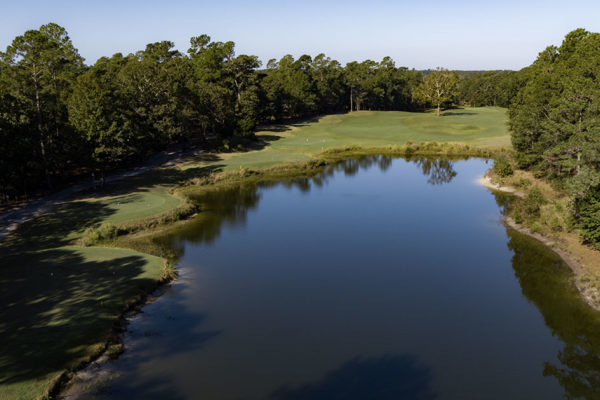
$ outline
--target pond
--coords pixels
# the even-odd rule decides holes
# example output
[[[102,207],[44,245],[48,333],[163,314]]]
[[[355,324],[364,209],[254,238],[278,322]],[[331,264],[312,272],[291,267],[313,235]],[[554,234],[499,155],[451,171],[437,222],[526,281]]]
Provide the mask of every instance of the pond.
[[[87,394],[95,399],[131,399],[521,399],[600,398],[600,317],[580,299],[567,266],[541,243],[506,228],[501,221],[503,208],[511,199],[494,194],[475,182],[490,166],[486,160],[407,160],[378,156],[340,162],[314,178],[240,187],[201,198],[201,215],[168,238],[170,245],[178,249],[180,277],[163,295],[132,318],[125,338],[126,352],[116,361],[108,363]]]

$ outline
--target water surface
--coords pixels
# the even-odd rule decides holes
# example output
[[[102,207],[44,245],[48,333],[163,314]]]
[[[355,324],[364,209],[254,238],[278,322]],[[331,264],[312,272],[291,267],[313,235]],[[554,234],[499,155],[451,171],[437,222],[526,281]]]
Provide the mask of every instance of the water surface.
[[[581,301],[570,280],[570,272],[560,259],[537,241],[506,229],[500,221],[505,198],[498,198],[475,182],[490,166],[483,160],[450,161],[393,159],[383,156],[343,162],[314,178],[267,185],[239,187],[202,198],[202,215],[167,240],[178,250],[181,275],[169,291],[132,320],[125,341],[127,350],[118,361],[109,364],[110,380],[97,383],[90,392],[95,398],[220,399],[555,399],[567,397],[600,398],[599,317]]]

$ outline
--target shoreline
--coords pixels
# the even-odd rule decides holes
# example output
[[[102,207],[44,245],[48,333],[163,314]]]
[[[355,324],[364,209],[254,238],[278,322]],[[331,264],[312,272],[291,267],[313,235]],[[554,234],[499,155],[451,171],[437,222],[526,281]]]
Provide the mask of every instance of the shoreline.
[[[142,312],[142,308],[158,299],[177,281],[179,277],[174,277],[157,283],[155,289],[123,311],[113,329],[111,340],[107,341],[103,350],[92,357],[73,371],[67,372],[58,380],[50,392],[55,398],[67,400],[78,398],[85,395],[106,376],[107,372],[105,367],[108,362],[118,359],[121,353],[126,350],[123,343],[130,319]],[[541,242],[559,256],[571,269],[575,278],[574,283],[585,302],[596,311],[600,311],[600,303],[593,301],[598,293],[597,289],[581,285],[581,278],[585,271],[585,266],[579,262],[567,251],[559,247],[557,243],[548,237],[532,231],[528,228],[515,222],[510,216],[504,216],[503,221],[505,225],[519,232],[527,235]],[[500,185],[493,183],[487,173],[476,180],[479,184],[493,191],[498,191],[522,197],[525,195],[513,187]],[[120,345],[119,351],[115,353],[112,348]],[[339,158],[348,158],[347,151],[341,153],[346,153]],[[214,182],[206,186],[214,186],[219,182]],[[171,226],[172,222],[166,225]],[[240,177],[243,181],[245,177]]]
[[[516,223],[511,216],[505,215],[503,221],[505,225],[521,233],[529,236],[539,241],[554,252],[568,265],[572,272],[574,277],[573,282],[580,294],[583,300],[592,308],[597,311],[600,311],[600,302],[598,297],[599,293],[597,288],[583,284],[583,278],[586,272],[586,266],[576,259],[574,255],[569,251],[563,248],[552,238],[533,231],[529,228],[521,224]],[[523,198],[525,194],[510,186],[504,186],[493,183],[487,173],[477,179],[478,183],[490,190],[497,191],[514,195]]]
[[[178,279],[179,275],[157,283],[155,289],[133,304],[121,313],[118,320],[114,325],[111,339],[106,342],[103,350],[84,363],[76,370],[69,373],[59,381],[50,393],[52,398],[60,400],[69,400],[78,399],[90,393],[95,385],[101,384],[104,379],[110,378],[110,374],[105,367],[110,361],[115,361],[126,351],[124,341],[131,320],[139,314],[143,313],[143,308],[148,305],[152,304],[165,294]],[[112,350],[113,346],[119,347],[116,352]]]
[[[225,178],[201,184],[189,184],[182,187],[177,191],[184,201],[189,198],[186,189],[203,191],[217,189],[221,184],[225,186],[253,182],[287,179],[294,177],[311,176],[326,164],[361,156],[384,155],[395,157],[427,156],[442,157],[475,157],[488,158],[497,152],[502,152],[502,148],[496,149],[472,147],[464,144],[427,142],[417,144],[408,143],[400,147],[396,146],[366,148],[358,146],[328,149],[309,161],[297,163],[288,163],[249,171],[254,173],[224,172],[219,173]],[[68,392],[74,384],[80,386],[86,382],[76,382],[76,377],[93,374],[92,369],[97,369],[100,365],[117,358],[119,354],[115,357],[110,357],[111,347],[117,345],[122,346],[129,319],[139,313],[144,306],[153,302],[157,299],[174,283],[179,279],[178,275],[157,281],[153,290],[142,295],[142,298],[127,306],[118,317],[110,333],[101,350],[95,353],[76,367],[64,371],[51,385],[47,393],[51,398],[64,399],[70,399],[83,393],[75,394]],[[152,227],[160,230],[174,226],[179,222],[183,222],[190,218],[191,213],[180,220],[166,219],[161,221]],[[124,237],[149,227],[140,228],[134,221],[129,229],[124,229],[126,233]],[[129,248],[143,253],[152,254],[146,249],[141,249],[128,245],[122,245],[118,247]],[[153,221],[165,213],[145,219]],[[193,209],[194,216],[198,210]]]

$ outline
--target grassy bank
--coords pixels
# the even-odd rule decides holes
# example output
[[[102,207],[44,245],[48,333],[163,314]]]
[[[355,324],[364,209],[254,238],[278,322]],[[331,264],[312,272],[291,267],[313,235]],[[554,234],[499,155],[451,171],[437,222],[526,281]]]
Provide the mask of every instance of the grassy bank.
[[[113,324],[124,308],[157,285],[168,274],[164,259],[174,255],[153,238],[159,236],[165,226],[176,226],[175,222],[194,213],[196,208],[187,198],[215,186],[314,175],[327,162],[364,154],[415,155],[470,155],[487,156],[510,141],[506,131],[504,110],[496,108],[453,110],[440,118],[430,114],[395,112],[364,112],[323,117],[308,123],[267,127],[257,134],[259,140],[255,150],[237,153],[197,154],[145,174],[125,179],[98,192],[83,193],[22,225],[0,244],[0,256],[3,260],[0,296],[4,306],[0,316],[0,398],[35,398],[44,396],[66,369],[71,369],[98,353],[110,339]],[[109,233],[95,236],[103,224]],[[421,144],[433,140],[444,144]]]

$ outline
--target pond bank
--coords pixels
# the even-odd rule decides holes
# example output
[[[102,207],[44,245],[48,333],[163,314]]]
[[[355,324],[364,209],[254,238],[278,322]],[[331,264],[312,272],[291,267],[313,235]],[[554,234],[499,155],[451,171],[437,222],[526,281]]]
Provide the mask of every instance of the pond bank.
[[[190,206],[190,199],[199,202],[209,192],[240,185],[274,181],[284,181],[302,178],[310,178],[323,171],[327,165],[344,160],[376,155],[384,155],[392,157],[417,158],[425,157],[446,158],[481,157],[486,159],[506,150],[495,148],[483,148],[457,144],[421,143],[407,143],[406,145],[368,148],[353,146],[328,150],[308,162],[290,163],[273,167],[214,173],[203,177],[190,179],[176,190],[176,194],[182,198],[182,204]],[[154,240],[186,224],[190,218],[186,213],[179,213],[180,218],[165,218],[163,214],[130,222],[126,225],[115,224],[118,232],[117,238],[98,242],[97,245],[104,246],[126,248],[149,254],[154,254],[164,258],[171,259],[176,256]],[[113,330],[110,341],[105,344],[105,352],[97,353],[84,363],[73,370],[66,372],[60,380],[51,388],[51,393],[62,395],[68,392],[73,378],[85,377],[99,362],[111,359],[108,354],[115,345],[122,345],[121,334],[132,309],[128,308],[120,317]],[[136,304],[136,310],[155,300],[155,294],[147,292],[147,299]],[[167,287],[173,282],[169,279],[164,281]],[[204,214],[200,211],[196,217],[202,219]],[[160,287],[157,293],[162,293]],[[173,276],[169,278],[179,279]]]
[[[260,181],[261,174],[197,183],[188,193],[198,197],[200,213],[192,221],[167,232],[164,244],[178,249],[181,274],[167,294],[145,308],[129,324],[124,340],[126,351],[115,361],[103,365],[103,372],[90,368],[92,380],[85,383],[93,391],[79,397],[99,400],[132,397],[194,399],[199,392],[208,398],[291,398],[304,388],[330,387],[330,377],[338,373],[386,393],[405,393],[415,381],[424,382],[419,392],[432,388],[439,397],[454,399],[495,393],[500,398],[524,398],[533,392],[546,399],[561,398],[560,382],[539,373],[547,361],[561,370],[570,367],[559,357],[564,342],[597,331],[596,311],[587,306],[572,283],[572,273],[559,257],[541,242],[498,223],[509,197],[490,193],[473,182],[491,166],[482,159],[448,161],[414,158],[410,160],[373,156],[332,164],[310,179],[287,179],[280,183],[266,182],[236,186],[233,181]],[[344,384],[332,386],[331,397],[352,398]],[[464,376],[475,377],[459,386],[451,384]],[[493,372],[512,368],[518,370],[510,376]],[[373,386],[368,377],[382,376]],[[432,232],[436,237],[432,253]],[[441,371],[432,376],[426,371]]]
[[[596,251],[585,245],[580,243],[578,235],[571,232],[556,232],[550,237],[541,233],[536,232],[524,225],[516,222],[510,215],[505,215],[504,220],[505,224],[514,230],[532,237],[541,242],[561,257],[573,272],[575,285],[588,305],[597,311],[600,311],[600,292],[597,285],[599,272],[597,266],[600,262],[600,252]],[[478,183],[491,190],[511,194],[521,198],[525,197],[525,193],[512,186],[494,182],[487,173],[478,179]]]

